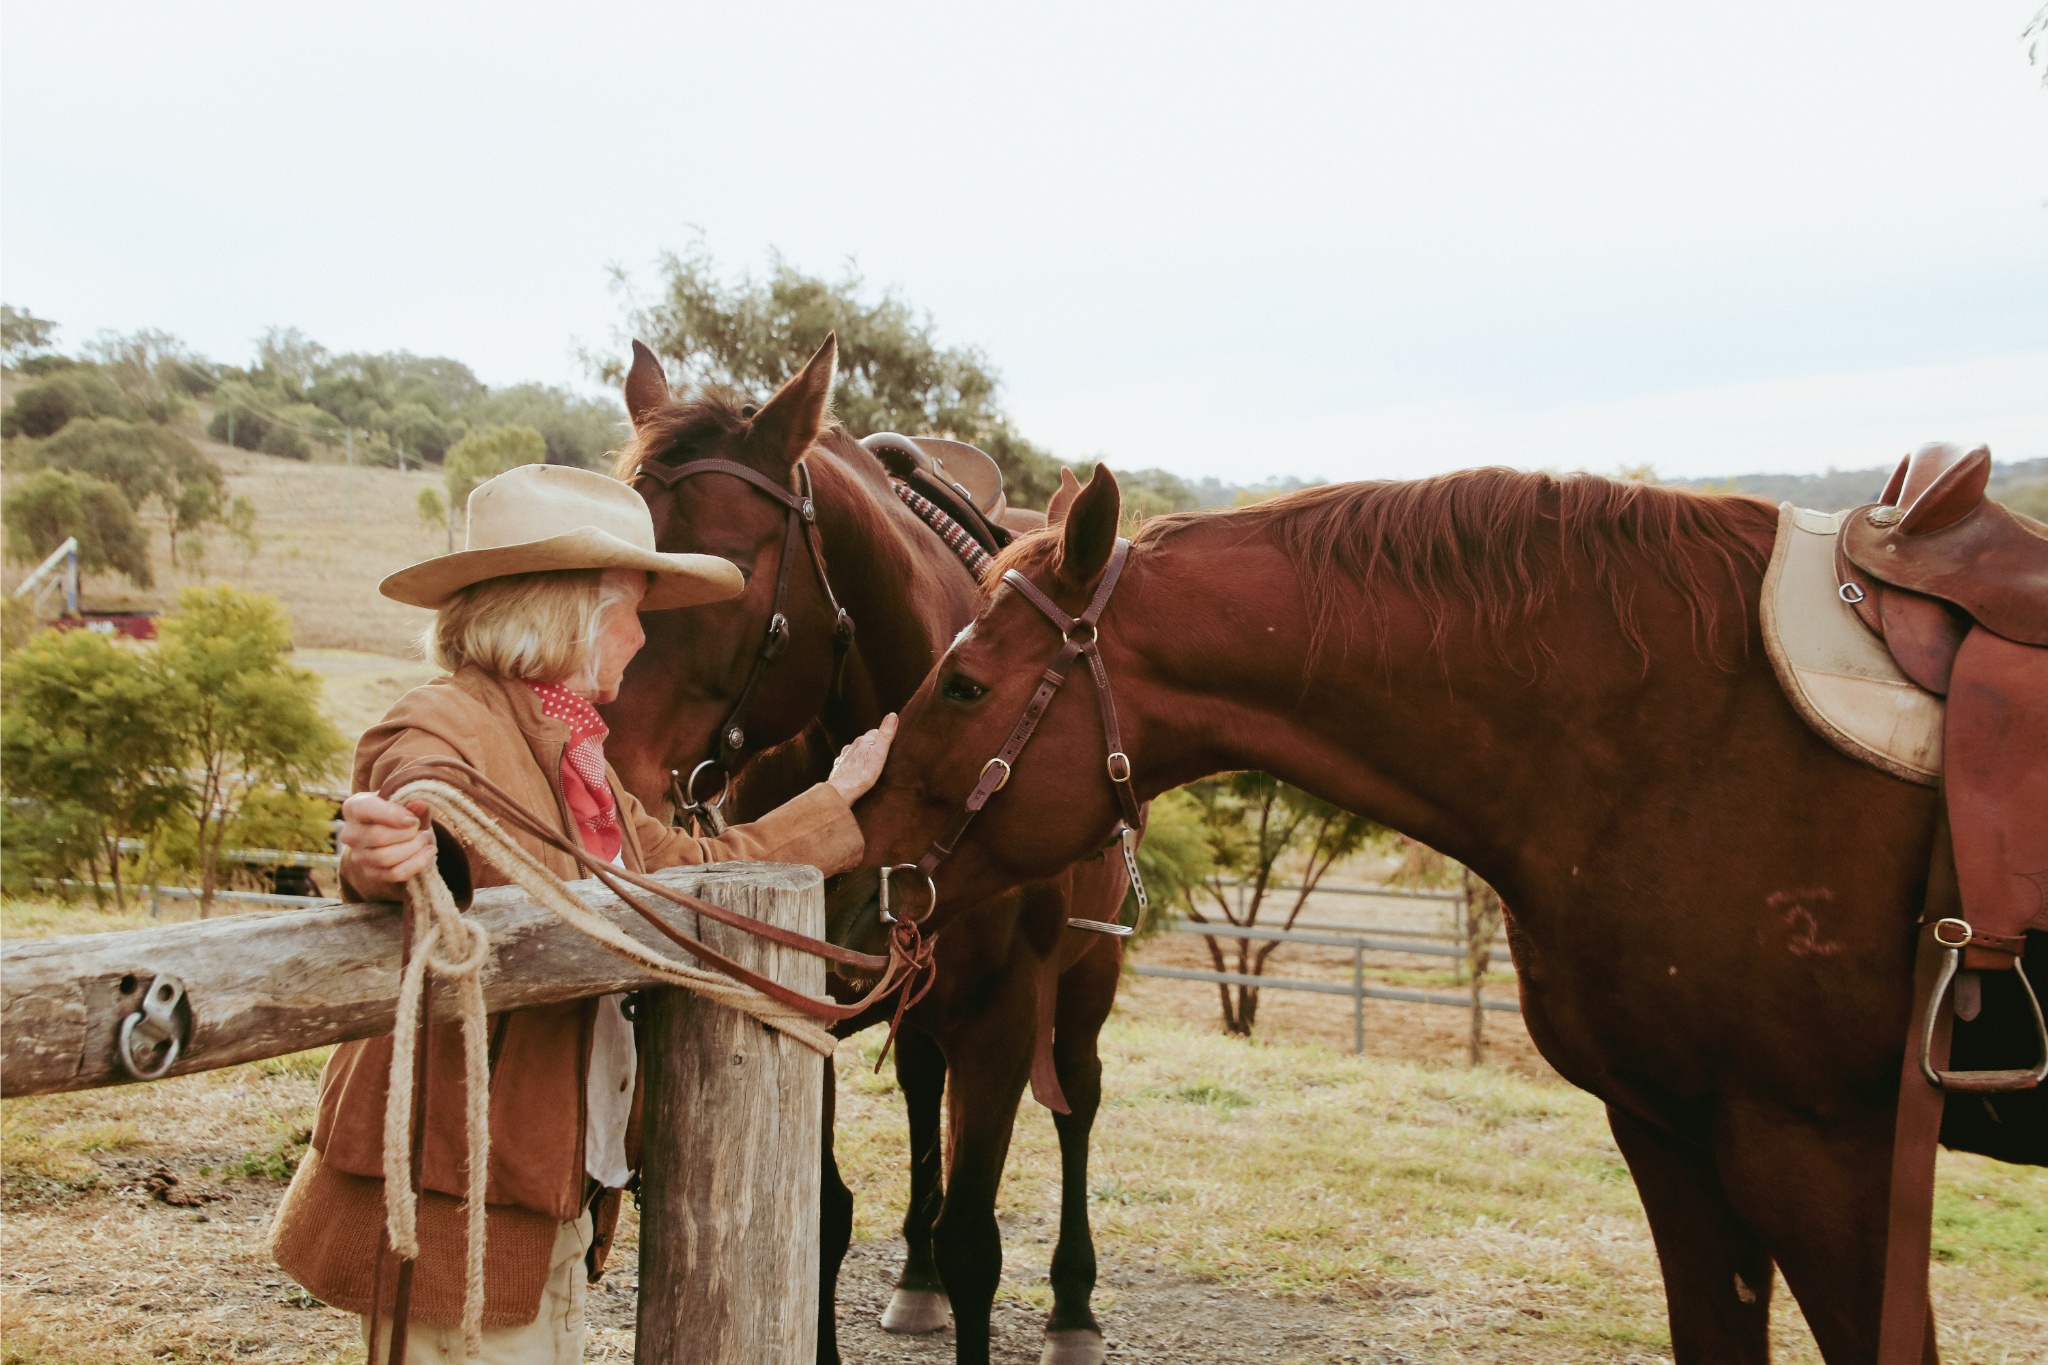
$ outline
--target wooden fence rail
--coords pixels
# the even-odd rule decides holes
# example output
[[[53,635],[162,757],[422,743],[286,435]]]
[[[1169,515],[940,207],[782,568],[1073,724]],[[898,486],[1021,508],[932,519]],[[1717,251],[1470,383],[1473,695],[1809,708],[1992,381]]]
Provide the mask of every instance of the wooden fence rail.
[[[717,1362],[807,1365],[815,1356],[823,1057],[749,1019],[679,990],[652,994],[646,1032],[639,1347],[641,1365]],[[142,930],[0,943],[0,1095],[32,1095],[132,1083],[116,1054],[122,1028],[163,981],[177,983],[180,1051],[167,1076],[218,1068],[389,1031],[396,1012],[401,917],[395,906],[327,903],[293,911],[251,913]],[[658,983],[509,887],[480,892],[471,913],[493,939],[483,990],[492,1012],[651,987]],[[727,864],[657,873],[664,882],[703,899],[812,936],[823,933],[822,877],[811,867]],[[801,992],[822,994],[825,968],[816,960],[669,907],[671,923]],[[679,951],[593,881],[576,884],[583,899],[635,938],[674,957]],[[436,991],[437,1014],[452,1017],[454,991]]]

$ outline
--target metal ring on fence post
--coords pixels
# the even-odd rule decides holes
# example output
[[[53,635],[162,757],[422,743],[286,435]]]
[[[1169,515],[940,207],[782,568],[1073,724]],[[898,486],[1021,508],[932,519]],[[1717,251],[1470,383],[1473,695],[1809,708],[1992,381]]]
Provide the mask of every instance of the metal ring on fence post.
[[[917,864],[904,863],[893,865],[885,865],[879,869],[879,886],[878,890],[879,916],[883,924],[895,924],[898,920],[891,905],[890,877],[892,872],[908,869],[914,873],[920,872]],[[927,917],[937,904],[937,893],[934,879],[928,874],[924,874],[930,899],[926,916],[912,916],[913,922]]]
[[[168,974],[158,974],[145,992],[141,1009],[122,1020],[117,1043],[117,1058],[124,1070],[137,1081],[152,1081],[166,1076],[182,1053],[184,1041],[177,1013],[186,1000],[186,989],[179,979]],[[150,1060],[159,1046],[163,1049],[162,1057]]]

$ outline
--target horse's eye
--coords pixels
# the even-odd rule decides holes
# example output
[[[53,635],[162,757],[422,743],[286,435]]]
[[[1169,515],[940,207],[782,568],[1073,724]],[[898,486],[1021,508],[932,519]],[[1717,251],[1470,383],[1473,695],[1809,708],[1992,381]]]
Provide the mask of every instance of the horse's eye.
[[[942,688],[942,693],[947,699],[964,703],[970,703],[978,701],[988,693],[989,688],[961,674],[955,674],[946,680]]]

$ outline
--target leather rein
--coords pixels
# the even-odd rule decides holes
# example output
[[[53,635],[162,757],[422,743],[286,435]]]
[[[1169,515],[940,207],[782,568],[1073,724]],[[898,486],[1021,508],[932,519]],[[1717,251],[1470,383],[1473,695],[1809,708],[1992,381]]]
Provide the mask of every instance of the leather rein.
[[[462,790],[497,822],[567,856],[661,934],[711,968],[813,1018],[832,1024],[854,1017],[922,975],[923,984],[904,993],[911,1004],[931,985],[931,942],[914,921],[891,927],[887,955],[864,954],[747,916],[667,886],[646,875],[599,858],[525,810],[511,794],[464,761],[430,755],[405,764],[386,780],[380,794],[388,797],[412,781],[432,777]],[[845,1005],[796,991],[737,962],[670,923],[667,918],[633,893],[648,893],[712,921],[858,971],[880,973],[878,981],[860,1000]]]
[[[855,634],[854,621],[837,600],[827,574],[808,465],[800,460],[794,467],[799,487],[794,490],[743,464],[726,459],[706,459],[673,466],[653,461],[642,464],[634,479],[646,477],[667,491],[683,480],[708,473],[735,477],[787,509],[787,524],[769,620],[746,681],[716,731],[711,755],[697,764],[685,778],[678,769],[670,772],[670,793],[678,810],[698,820],[715,836],[726,828],[724,809],[747,738],[745,718],[765,674],[786,651],[794,632],[784,606],[800,545],[806,550],[820,588],[834,617],[834,665],[831,689],[839,688]],[[708,771],[723,778],[716,795],[699,796],[699,781]]]
[[[1039,612],[1062,634],[1062,646],[1042,673],[1039,685],[997,755],[987,761],[953,824],[931,844],[919,862],[884,866],[880,871],[881,919],[891,926],[909,923],[921,924],[929,941],[951,918],[939,915],[934,875],[991,798],[1005,786],[1016,763],[1078,659],[1085,661],[1096,687],[1107,751],[1105,769],[1123,816],[1111,841],[1120,843],[1132,886],[1142,911],[1149,903],[1134,852],[1143,815],[1131,783],[1132,765],[1122,741],[1111,684],[1099,648],[1099,624],[1128,560],[1132,542],[1119,536],[1089,606],[1077,617],[1069,615],[1018,570],[1007,570],[1002,581]],[[906,871],[923,878],[930,898],[925,913],[917,918],[896,915],[891,904],[891,874]],[[1097,932],[1129,933],[1119,926]],[[1092,922],[1070,921],[1071,928]]]

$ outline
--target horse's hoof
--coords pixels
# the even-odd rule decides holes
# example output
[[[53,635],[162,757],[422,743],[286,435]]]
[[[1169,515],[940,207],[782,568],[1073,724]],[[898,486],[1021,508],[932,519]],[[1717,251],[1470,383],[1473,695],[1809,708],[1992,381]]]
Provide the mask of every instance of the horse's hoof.
[[[1039,1365],[1105,1365],[1106,1355],[1103,1336],[1099,1331],[1087,1329],[1069,1329],[1046,1332]]]
[[[949,1301],[944,1293],[897,1287],[893,1292],[891,1300],[880,1319],[880,1326],[885,1331],[898,1334],[920,1334],[944,1330],[949,1324]]]

